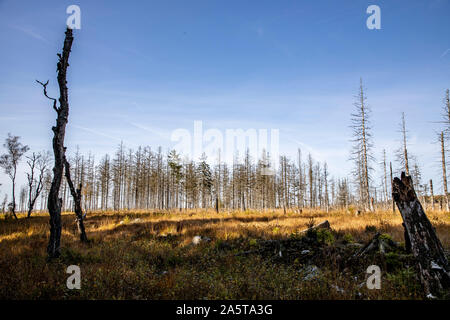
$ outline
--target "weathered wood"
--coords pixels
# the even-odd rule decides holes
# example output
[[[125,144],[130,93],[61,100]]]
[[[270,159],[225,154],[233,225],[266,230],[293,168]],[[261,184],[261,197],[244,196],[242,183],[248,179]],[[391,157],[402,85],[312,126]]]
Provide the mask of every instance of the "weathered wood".
[[[393,192],[393,175],[392,166],[392,162],[390,162],[390,171],[391,187],[391,195]],[[392,197],[392,210],[395,215],[395,201]]]
[[[431,197],[431,201],[432,207],[431,205],[433,212],[435,209],[435,203],[434,196],[433,183],[431,178],[430,180],[430,189]]]
[[[450,287],[450,268],[441,243],[436,234],[435,230],[426,215],[420,202],[415,193],[411,177],[402,172],[401,179],[395,178],[393,182],[393,197],[395,201],[403,219],[405,230],[405,241],[410,243],[411,251],[417,262],[421,282],[428,297],[434,297],[439,294],[442,290]]]
[[[82,186],[81,182],[78,189],[75,189],[74,185],[71,178],[70,171],[70,165],[65,156],[64,155],[65,171],[65,176],[72,196],[74,201],[74,209],[76,216],[77,225],[80,237],[80,241],[85,242],[89,242],[85,231],[84,222],[83,224],[84,216],[82,211],[81,202],[82,193],[81,195]]]
[[[219,213],[219,200],[217,196],[216,195],[215,207],[216,213]]]
[[[378,252],[382,254],[395,250],[398,246],[396,242],[395,242],[391,239],[386,239],[386,237],[383,237],[381,233],[377,232],[371,241],[370,241],[364,246],[359,249],[352,257],[353,258],[359,258],[371,253],[376,252]]]
[[[52,143],[54,155],[54,161],[53,176],[51,186],[48,197],[48,208],[50,216],[50,236],[47,251],[49,258],[57,258],[60,254],[60,242],[62,225],[61,224],[61,214],[62,200],[59,196],[59,191],[61,184],[65,163],[64,164],[65,155],[64,142],[66,125],[68,121],[69,110],[68,95],[68,91],[66,78],[69,58],[73,40],[72,30],[67,27],[63,48],[61,54],[57,54],[59,58],[57,65],[57,77],[60,95],[59,100],[59,107],[57,107],[57,100],[48,96],[47,91],[48,80],[45,84],[38,81],[43,87],[45,97],[53,101],[53,109],[57,112],[56,126],[51,127],[54,134]]]
[[[373,249],[378,247],[378,240],[381,234],[378,232],[377,232],[370,242],[369,242],[359,250],[351,257],[353,258],[357,258],[362,256],[373,250]]]
[[[444,140],[444,132],[441,132],[440,136],[441,148],[441,158],[442,164],[443,178],[442,183],[443,181],[444,191],[444,197],[446,204],[446,210],[448,213],[449,209],[449,205],[448,188],[447,182],[446,165],[446,157],[445,152],[446,148]]]
[[[328,220],[326,220],[322,222],[309,228],[302,231],[300,232],[303,233],[307,233],[309,231],[320,229],[326,229],[330,230],[331,228],[330,224]]]

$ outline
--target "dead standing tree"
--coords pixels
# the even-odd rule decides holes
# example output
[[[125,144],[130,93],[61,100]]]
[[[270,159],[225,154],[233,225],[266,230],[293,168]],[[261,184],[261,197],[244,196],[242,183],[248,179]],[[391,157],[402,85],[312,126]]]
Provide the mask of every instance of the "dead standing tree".
[[[49,154],[45,152],[36,154],[34,151],[31,157],[27,157],[28,159],[27,163],[30,169],[30,173],[27,173],[28,187],[28,209],[27,218],[30,218],[32,212],[36,202],[40,194],[44,187],[45,177],[47,169],[49,162]],[[37,178],[34,174],[38,173]]]
[[[436,234],[435,230],[426,215],[415,193],[411,177],[402,172],[401,179],[395,178],[393,182],[393,197],[398,207],[404,222],[405,234],[405,242],[410,242],[411,250],[417,262],[419,270],[421,283],[423,284],[427,297],[433,297],[439,294],[443,289],[450,288],[450,267],[447,260],[441,243]]]
[[[68,121],[69,109],[67,81],[66,78],[69,58],[73,40],[72,30],[67,27],[63,48],[61,54],[57,54],[59,58],[57,65],[57,77],[60,95],[59,100],[59,107],[57,107],[57,100],[48,96],[47,91],[48,80],[46,83],[36,81],[43,86],[44,96],[53,101],[53,109],[57,112],[56,126],[51,127],[54,134],[53,140],[54,164],[52,181],[48,196],[48,208],[50,216],[50,237],[47,251],[49,258],[57,258],[60,254],[60,242],[62,225],[61,224],[61,214],[62,200],[59,196],[59,191],[66,163],[64,142],[66,125]]]
[[[74,201],[74,209],[76,216],[77,225],[80,236],[80,240],[83,242],[88,242],[83,221],[84,219],[81,204],[81,200],[82,194],[81,195],[82,186],[81,182],[78,189],[75,189],[74,185],[71,178],[70,171],[70,166],[64,154],[65,175],[69,186],[69,188]]]

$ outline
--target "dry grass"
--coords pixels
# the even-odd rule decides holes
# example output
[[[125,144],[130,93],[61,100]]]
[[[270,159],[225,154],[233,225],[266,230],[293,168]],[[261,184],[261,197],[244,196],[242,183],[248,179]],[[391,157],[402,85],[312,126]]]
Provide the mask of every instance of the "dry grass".
[[[411,269],[390,270],[383,264],[382,290],[370,290],[359,286],[364,280],[365,270],[371,263],[344,268],[336,261],[340,259],[334,252],[344,237],[363,244],[372,237],[373,233],[366,230],[366,226],[374,226],[377,230],[390,235],[396,241],[403,242],[403,232],[400,215],[389,212],[366,213],[357,216],[348,212],[339,211],[327,213],[316,211],[299,213],[276,211],[259,212],[255,211],[218,213],[202,210],[181,211],[125,212],[92,212],[85,221],[90,244],[81,244],[78,239],[74,215],[69,213],[63,215],[62,254],[60,259],[47,264],[45,249],[48,237],[48,215],[36,214],[29,220],[20,215],[18,221],[0,219],[0,298],[5,299],[353,299],[417,299],[422,297],[421,289]],[[288,239],[313,222],[317,223],[327,219],[332,227],[336,242],[323,250],[329,255],[319,267],[322,271],[319,277],[313,281],[304,281],[303,266],[301,261],[276,260],[260,254],[236,254],[251,249],[262,239]],[[446,250],[450,250],[450,214],[429,211],[429,216]],[[80,265],[82,275],[82,290],[68,290],[66,286],[66,267],[72,264]],[[192,245],[192,238],[197,235],[212,239],[197,246]],[[344,290],[334,290],[335,286]]]

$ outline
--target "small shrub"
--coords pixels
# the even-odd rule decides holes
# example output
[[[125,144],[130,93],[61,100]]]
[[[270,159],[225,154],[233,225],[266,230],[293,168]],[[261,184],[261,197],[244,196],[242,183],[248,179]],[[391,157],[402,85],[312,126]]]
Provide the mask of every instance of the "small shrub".
[[[289,237],[291,238],[289,239],[296,240],[300,240],[303,236],[304,235],[298,232],[292,232]]]
[[[316,233],[317,237],[317,241],[320,243],[329,245],[333,244],[335,240],[333,235],[330,230],[324,229],[318,229]]]
[[[383,240],[387,242],[391,242],[393,241],[390,235],[386,234],[381,234],[379,237],[380,240]]]
[[[407,292],[411,294],[420,290],[421,290],[421,286],[419,281],[413,268],[408,268],[399,270],[395,273],[387,273],[387,279],[394,287],[398,289],[403,288]]]
[[[347,244],[350,243],[354,242],[354,240],[352,234],[348,233],[346,233],[343,237],[343,242]]]
[[[387,267],[390,270],[395,270],[402,266],[402,263],[398,254],[394,252],[390,252],[385,255]]]
[[[310,217],[308,222],[306,226],[307,226],[308,229],[312,228],[313,227],[314,227],[316,222],[314,217]]]

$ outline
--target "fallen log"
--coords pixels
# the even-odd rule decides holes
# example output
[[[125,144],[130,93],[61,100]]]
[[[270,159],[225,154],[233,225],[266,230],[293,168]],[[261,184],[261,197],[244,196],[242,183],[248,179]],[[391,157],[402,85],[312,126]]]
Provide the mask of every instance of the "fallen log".
[[[436,234],[435,230],[427,217],[423,208],[415,193],[411,177],[402,172],[401,179],[394,177],[393,184],[393,197],[401,214],[405,231],[405,243],[410,249],[416,261],[419,270],[420,280],[424,288],[427,297],[433,298],[445,289],[450,288],[450,267],[447,260],[441,243]]]
[[[393,251],[397,248],[397,244],[391,239],[384,236],[380,233],[379,232],[375,234],[375,235],[370,242],[369,242],[364,246],[357,251],[352,257],[353,258],[359,258],[371,253],[376,252],[378,252],[384,255],[385,253]]]

